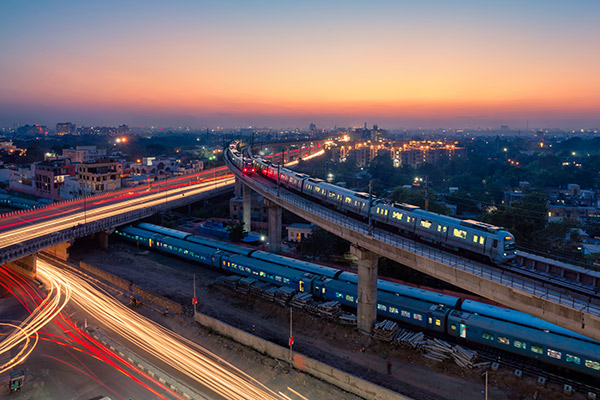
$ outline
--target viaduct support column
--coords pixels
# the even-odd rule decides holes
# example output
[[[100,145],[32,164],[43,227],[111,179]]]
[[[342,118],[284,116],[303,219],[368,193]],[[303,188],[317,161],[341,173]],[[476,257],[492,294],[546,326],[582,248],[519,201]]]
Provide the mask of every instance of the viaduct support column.
[[[7,263],[6,266],[16,272],[30,279],[36,279],[37,265],[37,254],[32,254],[34,255],[29,255],[17,260],[12,261]]]
[[[359,330],[364,333],[370,334],[377,316],[376,310],[377,300],[377,288],[378,266],[378,255],[353,244],[350,249],[352,254],[358,258],[358,276],[357,295],[358,299],[357,318],[357,326]]]
[[[244,227],[249,233],[251,230],[251,196],[252,192],[249,186],[245,185],[241,185],[243,186],[243,219]]]
[[[268,227],[269,247],[269,251],[276,253],[280,253],[282,246],[282,209],[276,204],[266,199],[265,200],[268,207]]]
[[[107,249],[108,247],[108,237],[112,234],[114,230],[110,229],[112,230],[107,230],[99,231],[97,234],[98,242],[101,248],[103,249]]]
[[[242,184],[240,179],[236,177],[235,179],[234,190],[234,195],[237,199],[238,198],[242,196]]]

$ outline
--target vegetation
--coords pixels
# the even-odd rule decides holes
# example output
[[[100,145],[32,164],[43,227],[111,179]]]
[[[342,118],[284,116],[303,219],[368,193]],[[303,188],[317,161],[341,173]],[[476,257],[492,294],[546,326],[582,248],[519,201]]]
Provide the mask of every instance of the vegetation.
[[[229,234],[229,239],[233,242],[238,242],[242,241],[246,236],[247,238],[248,232],[244,228],[243,222],[235,220],[228,223],[226,228]]]

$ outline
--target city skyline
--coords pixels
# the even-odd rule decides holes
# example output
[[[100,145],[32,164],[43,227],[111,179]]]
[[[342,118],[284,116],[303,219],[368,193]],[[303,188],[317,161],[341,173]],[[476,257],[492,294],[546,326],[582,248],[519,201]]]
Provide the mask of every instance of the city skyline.
[[[600,127],[600,54],[596,51],[600,28],[595,18],[600,10],[600,3],[584,0],[571,5],[560,1],[500,2],[482,4],[468,0],[450,4],[436,1],[414,4],[385,1],[367,3],[331,1],[280,2],[266,1],[247,3],[242,1],[154,3],[143,6],[138,1],[85,4],[73,1],[5,2],[0,5],[0,48],[3,52],[0,69],[0,126],[33,123],[53,125],[57,122],[103,125],[214,126],[235,127],[239,126],[304,127],[313,121],[319,126],[362,126],[365,121],[389,128],[465,128],[509,126],[515,129],[531,127],[574,129]]]

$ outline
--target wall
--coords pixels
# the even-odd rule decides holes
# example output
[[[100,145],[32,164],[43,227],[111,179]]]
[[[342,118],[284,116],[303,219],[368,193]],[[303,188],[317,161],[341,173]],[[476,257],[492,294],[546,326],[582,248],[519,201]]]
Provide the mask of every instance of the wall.
[[[293,364],[294,368],[323,380],[343,389],[366,399],[381,400],[411,400],[409,398],[369,382],[337,369],[328,365],[304,356],[298,353],[293,353]],[[269,356],[280,360],[289,361],[289,349],[272,343],[220,321],[200,313],[196,313],[195,320],[202,325],[212,329],[219,333]]]

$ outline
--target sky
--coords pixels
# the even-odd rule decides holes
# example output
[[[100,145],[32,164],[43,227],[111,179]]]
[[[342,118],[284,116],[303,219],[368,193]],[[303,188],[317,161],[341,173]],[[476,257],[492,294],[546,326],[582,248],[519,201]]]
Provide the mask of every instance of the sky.
[[[278,128],[318,126],[362,126],[364,122],[387,128],[461,128],[510,126],[515,129],[538,126],[571,129],[600,128],[600,0],[409,1],[397,0],[344,1],[310,0],[219,0],[121,1],[1,0],[0,5],[0,126],[40,123],[53,127],[55,123],[68,121],[81,125],[137,125],[213,127],[265,126]]]

